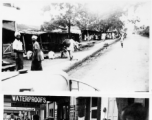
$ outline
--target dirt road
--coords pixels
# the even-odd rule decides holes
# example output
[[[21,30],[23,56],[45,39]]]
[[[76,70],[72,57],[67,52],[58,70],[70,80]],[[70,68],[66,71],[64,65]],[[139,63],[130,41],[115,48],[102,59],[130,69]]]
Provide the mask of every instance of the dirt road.
[[[75,69],[69,72],[70,77],[72,77],[78,79],[82,81],[90,84],[96,87],[102,92],[107,92],[111,93],[116,92],[138,92],[143,91],[141,92],[148,91],[149,89],[149,40],[148,38],[137,35],[131,35],[133,36],[128,36],[126,40],[124,42],[124,47],[122,48],[119,42],[100,52],[98,55],[94,56]]]

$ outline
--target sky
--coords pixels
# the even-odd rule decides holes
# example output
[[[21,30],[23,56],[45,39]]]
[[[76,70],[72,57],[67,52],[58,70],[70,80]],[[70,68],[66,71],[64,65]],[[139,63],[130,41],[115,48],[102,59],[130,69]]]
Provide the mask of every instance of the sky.
[[[51,2],[47,1],[46,2],[40,1],[41,2],[33,1],[29,2],[25,1],[19,2],[19,1],[17,2],[13,2],[11,3],[15,5],[13,6],[17,6],[21,8],[20,9],[16,17],[16,19],[17,23],[22,24],[27,24],[31,25],[40,26],[45,21],[49,21],[51,18],[50,14],[58,14],[58,11],[54,10],[43,12],[42,13],[42,8],[44,8],[44,6],[49,4]],[[119,8],[120,6],[123,10],[128,5],[132,5],[137,3],[137,1],[133,2],[123,1],[124,2],[116,1],[112,2],[106,1],[100,1],[94,2],[91,1],[87,2],[87,7],[89,12],[93,13],[97,13],[101,15],[105,14],[109,14],[110,13],[115,9]],[[144,20],[145,19],[150,19],[149,14],[150,16],[149,12],[146,13],[148,14],[145,14],[146,11],[149,11],[150,6],[146,5],[146,8],[144,4],[138,11],[140,11],[135,13],[139,16]],[[146,22],[146,21],[147,20],[143,21]]]

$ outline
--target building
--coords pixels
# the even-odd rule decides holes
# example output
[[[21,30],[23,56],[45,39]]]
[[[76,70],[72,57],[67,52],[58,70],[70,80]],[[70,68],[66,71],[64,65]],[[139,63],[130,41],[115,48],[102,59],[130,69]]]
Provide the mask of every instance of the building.
[[[48,119],[49,120],[101,120],[105,119],[116,120],[120,120],[120,115],[123,108],[134,103],[140,103],[145,107],[148,112],[149,110],[149,99],[145,98],[115,98],[87,97],[82,97],[58,96],[34,96],[28,95],[30,96],[14,95],[5,95],[4,98],[4,119],[7,120],[8,116],[12,115],[13,114],[19,117],[23,117],[27,116],[32,120],[32,119],[35,114],[39,114],[40,120]]]

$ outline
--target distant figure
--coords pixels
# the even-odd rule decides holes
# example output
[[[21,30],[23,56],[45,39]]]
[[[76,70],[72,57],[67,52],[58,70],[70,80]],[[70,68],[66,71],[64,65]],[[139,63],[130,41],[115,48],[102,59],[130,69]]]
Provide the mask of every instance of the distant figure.
[[[43,57],[43,52],[41,51],[39,43],[37,41],[37,36],[32,36],[33,45],[33,49],[32,60],[31,71],[37,71],[42,70],[42,66],[41,62],[44,58],[43,59],[44,55]]]
[[[106,38],[106,33],[102,33],[102,40],[105,40]]]
[[[32,58],[32,51],[28,51],[26,56],[28,60]]]
[[[147,118],[147,114],[148,116],[147,112],[141,103],[135,103],[131,105],[124,108],[121,113],[121,119],[124,120],[146,120]]]
[[[104,46],[106,49],[108,48],[109,44],[107,43],[105,43]]]
[[[87,38],[87,35],[84,35],[84,39],[86,42]]]
[[[124,35],[122,32],[121,36],[121,40],[120,41],[122,49],[123,47]]]
[[[54,59],[55,57],[55,53],[52,51],[51,50],[48,54],[48,58],[50,59]]]
[[[21,69],[23,69],[23,55],[24,51],[23,48],[23,44],[20,39],[21,35],[19,32],[15,32],[15,39],[13,43],[13,49],[16,54],[15,55],[16,65],[16,69],[17,71]]]
[[[125,31],[124,36],[124,40],[127,36],[127,33]]]
[[[112,35],[112,39],[115,39],[115,33],[113,31]]]
[[[98,40],[98,35],[97,36],[96,34],[95,39]]]

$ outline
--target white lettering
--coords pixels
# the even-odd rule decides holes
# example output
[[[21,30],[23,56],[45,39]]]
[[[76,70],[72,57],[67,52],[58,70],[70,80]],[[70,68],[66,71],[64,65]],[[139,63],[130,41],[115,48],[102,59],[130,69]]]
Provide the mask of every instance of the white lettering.
[[[22,96],[19,96],[20,100],[21,103],[22,100]]]
[[[32,97],[32,102],[34,102],[34,97]]]
[[[29,95],[28,100],[28,102],[31,102],[31,97]]]
[[[43,97],[39,98],[39,103],[43,103],[42,102]]]
[[[14,96],[12,96],[12,100],[15,101],[16,101],[16,97]]]
[[[16,101],[20,101],[20,100],[18,96],[16,96]]]
[[[32,97],[28,97],[28,102],[30,102],[31,98]]]
[[[35,102],[38,102],[38,98],[36,96],[35,98]]]
[[[29,96],[25,97],[25,101],[28,102],[29,102],[29,97],[27,97]]]
[[[46,103],[46,98],[43,98],[43,103]]]
[[[46,98],[44,97],[38,97],[24,96],[12,96],[12,101],[21,102],[28,102],[41,103],[46,103]]]
[[[22,100],[24,102],[26,102],[25,97],[27,96],[24,97],[23,95]]]

